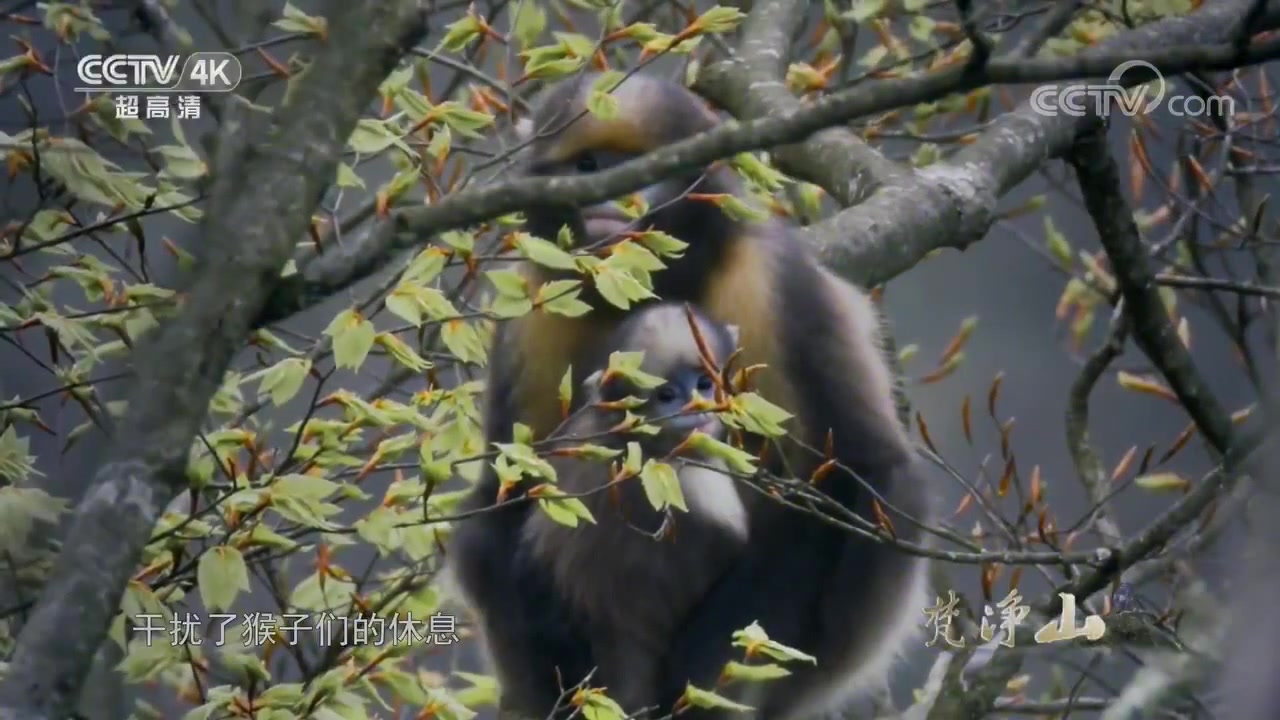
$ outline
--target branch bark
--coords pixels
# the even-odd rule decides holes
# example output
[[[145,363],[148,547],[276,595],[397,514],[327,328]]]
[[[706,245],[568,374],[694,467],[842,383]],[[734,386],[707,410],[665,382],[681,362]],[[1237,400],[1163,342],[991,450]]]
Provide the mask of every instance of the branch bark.
[[[700,167],[737,153],[800,142],[817,132],[869,115],[992,84],[1042,82],[1108,75],[1119,63],[1140,58],[1171,74],[1192,69],[1230,69],[1280,56],[1280,38],[1267,39],[1242,50],[1234,43],[1242,17],[1237,2],[1205,5],[1190,16],[1165,20],[1124,33],[1076,57],[1045,59],[993,59],[982,67],[954,66],[917,77],[883,80],[838,91],[795,109],[769,107],[765,115],[749,122],[731,123],[589,177],[523,178],[460,192],[432,205],[402,210],[356,239],[315,258],[277,288],[258,326],[287,318],[383,268],[396,252],[423,246],[436,233],[477,223],[545,201],[581,206],[630,193],[681,170]],[[949,161],[919,172],[906,185],[888,184],[863,203],[809,229],[805,234],[832,267],[857,282],[874,285],[907,270],[934,249],[966,246],[985,235],[997,197],[1033,172],[1044,160],[1068,149],[1081,118],[1063,114],[1043,116],[1026,107],[995,122],[982,138]],[[1270,0],[1258,23],[1260,30],[1280,25],[1280,0]]]
[[[76,512],[50,582],[22,634],[0,692],[0,717],[4,720],[51,720],[71,714],[96,649],[103,640],[162,508],[185,486],[188,450],[205,417],[208,404],[287,261],[295,239],[306,232],[312,214],[333,178],[341,153],[358,120],[401,55],[425,34],[426,0],[334,0],[327,13],[334,27],[360,27],[360,32],[335,32],[306,75],[298,79],[288,102],[273,117],[264,138],[240,152],[233,171],[223,162],[210,207],[201,226],[199,247],[206,253],[180,313],[142,341],[133,357],[137,377],[111,458],[101,466]],[[240,118],[228,118],[222,132],[228,137],[247,135],[249,111],[239,104]]]
[[[709,66],[699,73],[694,89],[740,119],[801,110],[803,105],[786,86],[784,81],[790,49],[790,40],[809,7],[808,3],[797,0],[770,0],[756,3],[745,24],[737,56]],[[845,207],[854,206],[880,185],[898,181],[910,176],[910,170],[886,158],[846,128],[831,127],[814,133],[802,142],[770,149],[771,156],[783,172],[818,185]]]
[[[1231,416],[1209,390],[1173,326],[1160,294],[1155,275],[1147,260],[1148,253],[1123,190],[1118,165],[1108,147],[1104,130],[1097,128],[1081,136],[1068,157],[1077,174],[1085,205],[1093,221],[1116,278],[1136,343],[1157,368],[1201,433],[1217,452],[1225,454],[1235,442]]]

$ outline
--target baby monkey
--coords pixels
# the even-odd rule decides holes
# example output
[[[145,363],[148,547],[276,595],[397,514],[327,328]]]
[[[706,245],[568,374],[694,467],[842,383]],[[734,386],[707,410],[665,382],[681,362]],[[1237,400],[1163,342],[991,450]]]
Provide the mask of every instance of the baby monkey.
[[[664,660],[674,634],[712,584],[744,548],[748,537],[747,514],[735,484],[720,462],[696,455],[685,442],[696,431],[722,441],[726,429],[715,414],[689,404],[697,398],[713,401],[717,383],[691,328],[695,322],[711,364],[720,369],[738,347],[737,327],[716,323],[692,306],[667,302],[637,311],[618,328],[583,384],[587,402],[555,435],[565,448],[587,442],[623,450],[629,442],[638,443],[645,461],[663,461],[675,468],[688,512],[654,509],[638,476],[625,478],[606,488],[614,478],[608,463],[595,459],[551,457],[561,491],[580,497],[596,521],[568,528],[541,511],[532,512],[522,530],[532,561],[547,569],[554,584],[584,620],[596,671],[591,684],[603,687],[629,713],[639,713],[658,699]],[[657,387],[640,387],[622,375],[605,373],[610,353],[643,351],[642,371],[665,381]],[[630,396],[644,402],[629,411],[659,429],[656,434],[610,432],[624,420],[626,411],[609,405]],[[582,678],[563,678],[567,686]]]

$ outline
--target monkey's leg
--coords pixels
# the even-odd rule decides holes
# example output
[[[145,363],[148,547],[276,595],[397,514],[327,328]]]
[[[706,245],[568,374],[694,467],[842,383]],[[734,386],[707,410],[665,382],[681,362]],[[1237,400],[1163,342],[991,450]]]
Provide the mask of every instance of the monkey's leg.
[[[607,687],[607,695],[620,705],[628,715],[639,717],[662,717],[658,690],[661,679],[660,666],[664,643],[655,641],[655,634],[643,632],[641,627],[612,628],[596,626],[592,631],[594,653],[599,664],[595,685]]]

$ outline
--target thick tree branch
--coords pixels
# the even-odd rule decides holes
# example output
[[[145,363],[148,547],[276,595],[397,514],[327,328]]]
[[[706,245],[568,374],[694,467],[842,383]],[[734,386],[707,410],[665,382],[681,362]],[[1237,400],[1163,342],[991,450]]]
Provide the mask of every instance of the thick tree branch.
[[[234,187],[220,182],[212,202],[220,211],[205,214],[199,245],[205,255],[180,313],[144,339],[133,357],[137,378],[112,456],[95,474],[92,486],[77,509],[50,582],[23,633],[0,691],[0,719],[42,720],[67,717],[73,708],[96,648],[102,642],[161,510],[185,484],[189,447],[205,417],[208,403],[289,257],[295,238],[306,232],[312,214],[336,172],[339,157],[357,121],[375,95],[378,86],[406,50],[424,36],[427,1],[334,0],[327,14],[335,27],[360,28],[353,32],[335,33],[275,116],[268,134],[244,153]],[[228,133],[244,132],[245,128],[228,117]]]
[[[909,269],[935,249],[946,247],[963,249],[984,236],[995,212],[998,199],[1040,167],[1046,158],[1059,156],[1072,146],[1083,118],[1062,113],[1047,117],[1025,103],[1020,109],[997,118],[977,140],[947,160],[926,168],[905,183],[881,187],[865,202],[804,230],[805,237],[817,246],[825,262],[854,281],[868,286],[883,283]],[[1186,69],[1165,52],[1217,47],[1227,56],[1236,52],[1231,42],[1251,0],[1237,0],[1227,3],[1207,4],[1190,16],[1167,19],[1120,34],[1070,59],[1083,76],[1109,73],[1115,59],[1124,55],[1154,62],[1166,76]],[[1272,0],[1258,24],[1270,29],[1280,23],[1280,3]],[[1042,61],[995,60],[990,66],[1019,61],[1029,68]]]
[[[700,72],[693,88],[740,119],[763,116],[802,109],[802,104],[786,86],[784,80],[791,37],[796,26],[802,22],[809,3],[798,0],[769,0],[756,3],[745,24],[737,56],[707,67]],[[831,127],[814,133],[801,143],[781,146],[769,151],[782,172],[818,185],[845,207],[857,204],[879,185],[908,176],[911,171],[886,158],[847,128]]]
[[[800,108],[783,111],[746,123],[732,123],[591,176],[517,179],[460,192],[429,206],[404,209],[359,237],[308,263],[301,272],[281,283],[258,325],[281,320],[380,270],[397,251],[423,246],[436,233],[476,223],[538,203],[590,204],[627,194],[679,171],[700,167],[740,152],[799,142],[817,131],[858,118],[995,83],[1045,82],[1073,78],[1107,76],[1119,63],[1140,58],[1171,74],[1193,69],[1233,68],[1280,56],[1280,37],[1256,43],[1242,52],[1231,42],[1241,17],[1236,3],[1208,4],[1191,16],[1166,20],[1122,34],[1076,58],[994,60],[981,68],[955,66],[917,77],[883,80],[830,94]],[[1080,119],[1069,115],[1041,116],[1027,108],[1004,117],[952,161],[918,174],[918,182],[886,186],[864,203],[812,229],[810,235],[836,269],[848,271],[851,279],[880,282],[905,270],[937,247],[965,247],[985,233],[996,197],[1031,173],[1043,160],[1067,149]],[[1260,24],[1268,28],[1280,21],[1280,0],[1271,0]],[[866,267],[867,262],[885,262],[885,267]],[[981,203],[976,213],[964,206]],[[856,244],[846,247],[849,238],[860,238]]]

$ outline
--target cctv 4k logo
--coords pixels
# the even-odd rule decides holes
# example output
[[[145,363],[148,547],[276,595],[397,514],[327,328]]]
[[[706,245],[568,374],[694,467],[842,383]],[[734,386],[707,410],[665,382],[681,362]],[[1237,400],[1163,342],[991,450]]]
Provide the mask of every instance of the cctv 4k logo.
[[[74,89],[79,92],[158,92],[181,93],[230,92],[237,87],[242,77],[242,68],[237,56],[224,52],[196,52],[187,57],[179,73],[180,55],[165,56],[142,54],[85,55],[77,64],[77,72],[81,86]]]

